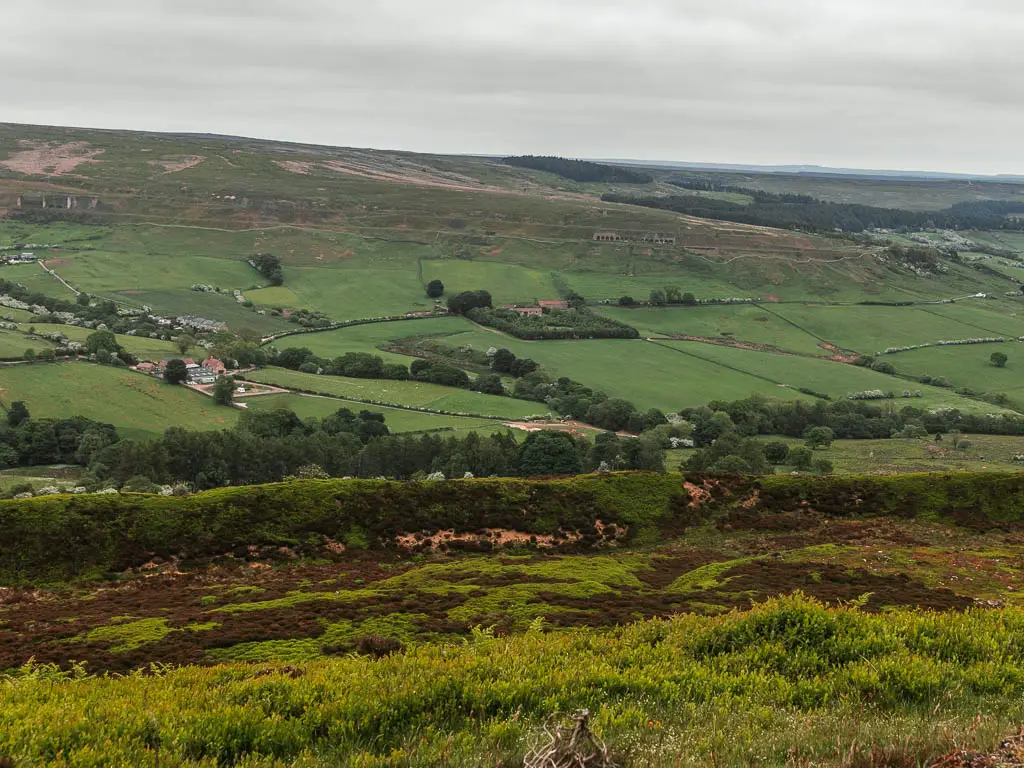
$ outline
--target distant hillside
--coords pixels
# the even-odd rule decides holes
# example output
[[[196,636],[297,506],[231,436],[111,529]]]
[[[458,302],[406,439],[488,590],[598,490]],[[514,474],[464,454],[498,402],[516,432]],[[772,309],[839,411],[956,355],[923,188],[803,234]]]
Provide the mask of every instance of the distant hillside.
[[[593,182],[639,184],[649,184],[655,179],[649,174],[610,165],[550,156],[514,156],[504,158],[503,162],[512,166],[544,171],[578,182]]]

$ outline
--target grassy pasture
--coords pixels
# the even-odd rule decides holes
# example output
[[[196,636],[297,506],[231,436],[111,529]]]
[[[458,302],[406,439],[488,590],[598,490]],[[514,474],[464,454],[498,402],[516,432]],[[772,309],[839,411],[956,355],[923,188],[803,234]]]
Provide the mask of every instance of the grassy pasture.
[[[704,404],[710,400],[742,398],[754,393],[785,399],[791,399],[804,396],[747,374],[730,370],[715,363],[684,356],[673,350],[639,340],[607,340],[526,342],[480,331],[450,337],[446,342],[457,345],[469,344],[482,350],[492,346],[507,347],[518,356],[532,358],[553,376],[567,376],[612,396],[626,398],[642,409],[656,407],[671,410]]]
[[[820,346],[822,341],[779,317],[763,310],[760,306],[741,305],[737,306],[710,306],[630,309],[622,308],[603,308],[600,312],[639,329],[643,336],[681,334],[705,337],[719,337],[774,346],[781,349],[809,354],[824,355],[830,354]]]
[[[335,320],[345,320],[378,317],[432,309],[435,303],[426,296],[417,274],[415,262],[406,262],[379,268],[370,263],[363,267],[285,267],[285,286],[298,300],[293,306],[318,310]],[[259,290],[248,297],[259,303],[274,305],[273,301],[264,301]]]
[[[118,300],[138,306],[148,305],[158,314],[177,316],[191,314],[227,323],[230,330],[246,337],[260,337],[291,328],[285,319],[267,314],[261,315],[252,309],[246,308],[237,303],[231,295],[192,291],[188,289],[164,290],[141,290],[121,292],[118,296]]]
[[[426,383],[409,381],[388,381],[308,374],[277,368],[270,368],[253,373],[249,379],[283,387],[301,389],[344,397],[353,397],[410,406],[515,419],[545,414],[550,410],[543,404]]]
[[[759,352],[694,342],[661,342],[687,354],[713,361],[750,374],[757,374],[793,387],[803,387],[839,398],[854,392],[879,389],[894,392],[897,396],[891,403],[898,408],[907,405],[928,409],[945,408],[957,408],[966,413],[997,413],[1006,411],[1000,407],[962,397],[947,389],[910,382],[861,367],[832,361]],[[906,399],[899,396],[908,391],[921,391],[923,397]]]
[[[302,301],[292,289],[283,285],[244,291],[245,297],[258,305],[268,307],[297,308],[302,306]]]
[[[550,273],[509,264],[487,261],[472,261],[460,259],[425,260],[421,263],[424,283],[437,278],[444,283],[447,296],[466,290],[486,289],[490,291],[496,304],[505,303],[530,302],[541,299],[558,299],[559,295],[552,281]]]
[[[54,347],[52,343],[46,340],[37,338],[31,338],[21,333],[0,328],[0,358],[21,358],[26,350],[31,348],[37,351]]]
[[[0,318],[3,318],[5,321],[21,323],[31,320],[34,315],[31,311],[26,310],[14,309],[7,307],[0,307]]]
[[[1012,461],[1012,456],[1024,453],[1024,437],[981,435],[963,435],[970,444],[967,450],[953,450],[951,437],[947,435],[941,442],[935,442],[932,436],[920,439],[860,440],[838,440],[828,449],[815,452],[835,463],[836,472],[844,474],[883,474],[925,472],[937,472],[1024,471],[1024,465]],[[804,441],[787,438],[777,438],[790,445],[802,445]],[[772,441],[776,438],[761,438]]]
[[[114,424],[124,437],[145,438],[160,435],[166,427],[177,426],[195,430],[229,428],[238,420],[238,409],[215,406],[212,400],[185,388],[166,384],[154,378],[123,369],[80,362],[20,365],[5,369],[0,380],[0,398],[6,403],[17,400],[24,401],[33,417],[48,418],[83,416],[97,421]]]
[[[920,308],[931,314],[954,320],[973,330],[972,336],[1000,336],[1011,337],[1024,336],[1024,305],[1019,300],[1009,299],[980,301],[967,301]]]
[[[47,259],[45,263],[73,286],[88,293],[118,298],[122,292],[137,290],[176,290],[189,289],[192,284],[208,284],[228,290],[262,283],[262,277],[243,261],[178,253],[172,257],[157,257],[149,254],[99,251],[77,253],[69,253]]]
[[[765,307],[772,313],[839,347],[871,355],[891,347],[934,342],[939,340],[958,339],[989,335],[1002,335],[996,331],[982,330],[972,321],[980,319],[998,328],[999,316],[989,313],[977,314],[984,311],[957,305],[938,305],[925,307],[853,306],[809,306],[787,304]],[[969,315],[972,319],[971,325],[963,319]]]
[[[0,268],[0,278],[9,281],[21,284],[31,291],[73,302],[75,294],[41,268],[37,263],[24,264],[8,265]],[[4,308],[2,314],[12,311]]]
[[[384,415],[389,429],[392,433],[403,433],[442,430],[464,433],[475,431],[485,434],[506,430],[499,422],[484,419],[439,415],[320,397],[307,396],[296,394],[262,396],[243,399],[251,410],[274,410],[283,408],[294,411],[301,419],[328,417],[341,408],[348,408],[355,412],[366,410]]]
[[[285,337],[273,343],[282,350],[291,347],[306,347],[319,356],[331,359],[350,352],[366,352],[380,356],[387,361],[408,365],[412,361],[409,357],[381,351],[377,347],[391,341],[408,337],[438,334],[454,334],[472,330],[476,327],[469,321],[460,317],[440,317],[434,318],[361,325],[328,331]]]
[[[66,222],[54,222],[46,224],[31,224],[7,219],[0,222],[0,251],[10,251],[19,250],[27,244],[54,246],[70,246],[78,248],[88,248],[106,239],[113,229],[107,227],[88,226]]]
[[[117,341],[126,350],[141,360],[159,360],[169,357],[183,357],[174,342],[140,336],[116,334]],[[61,324],[21,324],[22,330],[26,332],[33,326],[37,332],[52,332],[61,333],[71,341],[84,342],[93,331],[85,328]],[[198,359],[205,358],[209,354],[203,347],[193,346],[183,356]],[[46,341],[26,336],[25,338],[32,343]]]
[[[908,351],[886,356],[882,359],[893,365],[899,373],[915,376],[928,375],[945,377],[957,387],[967,387],[980,393],[997,393],[1002,392],[1016,394],[1015,400],[1019,400],[1024,392],[1024,349],[1016,343],[970,345],[951,347],[937,347]],[[990,363],[990,355],[995,352],[1002,352],[1010,358],[1005,368],[998,368]]]

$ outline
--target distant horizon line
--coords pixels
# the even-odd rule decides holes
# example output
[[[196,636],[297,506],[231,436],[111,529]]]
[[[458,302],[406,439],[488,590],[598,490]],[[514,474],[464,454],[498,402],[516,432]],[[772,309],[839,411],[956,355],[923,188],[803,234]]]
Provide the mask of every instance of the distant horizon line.
[[[825,165],[810,163],[740,163],[588,156],[542,152],[489,153],[473,152],[453,152],[355,146],[204,131],[183,131],[44,124],[0,121],[0,125],[15,127],[93,131],[109,133],[127,133],[272,143],[319,148],[380,152],[391,152],[431,156],[456,157],[470,157],[494,159],[522,155],[554,156],[615,165],[668,169],[798,175],[848,176],[916,180],[952,180],[1015,183],[1024,183],[1024,174],[1003,173],[993,174],[930,170],[869,168]]]

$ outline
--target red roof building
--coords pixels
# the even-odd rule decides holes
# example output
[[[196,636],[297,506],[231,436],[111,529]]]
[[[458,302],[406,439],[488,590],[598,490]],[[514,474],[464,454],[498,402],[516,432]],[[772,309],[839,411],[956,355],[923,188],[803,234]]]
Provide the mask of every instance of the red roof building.
[[[222,374],[226,371],[226,367],[224,363],[218,359],[210,357],[202,362],[202,367],[216,374]]]
[[[555,300],[543,300],[537,302],[542,309],[557,310],[563,310],[568,309],[568,302],[563,300],[553,301]]]

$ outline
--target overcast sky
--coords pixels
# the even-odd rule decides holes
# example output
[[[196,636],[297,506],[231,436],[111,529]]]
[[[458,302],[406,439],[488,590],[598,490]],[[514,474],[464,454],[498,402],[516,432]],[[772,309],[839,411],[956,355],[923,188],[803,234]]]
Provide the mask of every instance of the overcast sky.
[[[1020,0],[360,0],[9,0],[0,4],[5,35],[0,50],[0,121],[233,134],[338,145],[458,153],[529,153],[595,157],[938,170],[1024,174],[1024,9]]]

